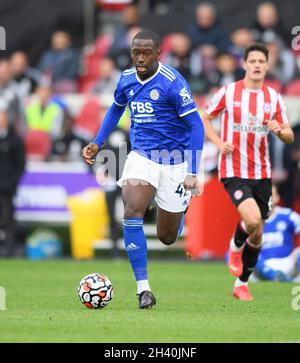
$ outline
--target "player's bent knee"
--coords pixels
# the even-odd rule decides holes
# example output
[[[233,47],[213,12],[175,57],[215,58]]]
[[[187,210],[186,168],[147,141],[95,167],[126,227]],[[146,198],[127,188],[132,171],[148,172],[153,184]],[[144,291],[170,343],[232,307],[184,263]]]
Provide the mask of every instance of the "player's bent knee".
[[[257,247],[261,246],[262,240],[262,235],[256,234],[255,234],[251,236],[251,243]]]
[[[157,235],[159,236],[158,237],[161,242],[166,245],[170,245],[176,242],[176,237],[178,236],[172,236],[171,234],[161,233]]]
[[[141,208],[141,206],[134,203],[127,203],[125,204],[124,217],[127,218],[144,218],[145,208]]]
[[[124,213],[124,217],[127,218],[143,218],[144,216],[144,211],[142,211],[137,208],[126,208]]]
[[[254,218],[250,220],[246,225],[247,232],[250,234],[254,233],[258,229],[260,225],[260,221],[259,218]]]

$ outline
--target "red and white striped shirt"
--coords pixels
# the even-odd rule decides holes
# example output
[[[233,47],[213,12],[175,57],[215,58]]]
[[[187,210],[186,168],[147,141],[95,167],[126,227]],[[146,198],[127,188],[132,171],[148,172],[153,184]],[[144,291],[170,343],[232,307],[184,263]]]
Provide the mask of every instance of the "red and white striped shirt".
[[[281,95],[272,88],[265,85],[264,84],[262,90],[250,90],[244,87],[244,81],[242,80],[230,84],[220,89],[215,95],[206,109],[207,113],[216,117],[223,111],[222,117],[221,138],[224,142],[232,143],[235,147],[232,154],[226,155],[223,153],[219,155],[219,178],[238,177],[245,179],[260,179],[271,178],[271,166],[269,154],[269,130],[266,125],[268,120],[276,119],[281,124],[288,123],[285,106]]]

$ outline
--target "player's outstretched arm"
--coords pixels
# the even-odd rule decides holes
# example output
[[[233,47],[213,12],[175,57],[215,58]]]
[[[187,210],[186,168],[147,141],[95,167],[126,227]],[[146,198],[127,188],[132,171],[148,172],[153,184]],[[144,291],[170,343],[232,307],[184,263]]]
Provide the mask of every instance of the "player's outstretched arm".
[[[82,151],[82,156],[85,161],[91,166],[95,161],[95,157],[99,151],[105,140],[116,127],[126,107],[127,106],[120,106],[115,103],[113,103],[108,110],[103,120],[102,124],[94,141],[85,146]]]
[[[223,142],[212,126],[211,121],[216,117],[204,111],[202,115],[202,118],[205,130],[205,134],[208,139],[217,146],[218,150],[222,153],[226,154],[230,154],[232,153],[234,149],[234,145],[228,142]]]

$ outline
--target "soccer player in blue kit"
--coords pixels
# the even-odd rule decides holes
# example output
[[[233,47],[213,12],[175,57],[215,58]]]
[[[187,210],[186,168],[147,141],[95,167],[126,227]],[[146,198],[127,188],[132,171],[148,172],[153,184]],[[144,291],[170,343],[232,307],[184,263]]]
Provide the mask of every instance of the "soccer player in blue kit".
[[[132,147],[125,164],[122,176],[118,183],[122,188],[122,196],[125,210],[123,224],[125,246],[137,284],[137,292],[139,303],[139,309],[150,308],[157,304],[149,284],[147,268],[147,244],[143,228],[143,220],[145,212],[154,196],[158,206],[157,211],[157,234],[160,241],[166,245],[170,245],[176,241],[182,230],[184,214],[190,201],[192,190],[199,188],[198,174],[204,138],[204,128],[189,87],[185,79],[174,69],[159,62],[160,46],[159,35],[149,30],[144,30],[135,35],[131,47],[131,56],[134,67],[124,71],[121,76],[114,95],[114,101],[105,116],[99,131],[94,141],[83,148],[82,155],[87,164],[93,164],[96,156],[108,135],[115,128],[127,105],[129,105],[131,116],[130,140]]]
[[[294,235],[300,235],[300,216],[296,212],[289,208],[278,207],[280,197],[277,191],[277,187],[273,184],[272,191],[273,206],[271,214],[264,226],[263,235],[263,242],[258,261],[255,268],[255,276],[263,280],[292,281],[299,282],[300,276],[300,247],[295,247],[293,240]]]

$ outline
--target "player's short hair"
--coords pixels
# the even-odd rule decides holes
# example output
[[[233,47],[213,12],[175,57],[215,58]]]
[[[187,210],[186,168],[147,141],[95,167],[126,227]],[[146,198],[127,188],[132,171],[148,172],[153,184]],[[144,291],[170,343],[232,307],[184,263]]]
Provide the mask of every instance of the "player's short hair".
[[[245,60],[243,61],[247,61],[249,53],[253,51],[258,51],[262,52],[265,55],[267,62],[269,58],[269,52],[266,46],[260,43],[256,43],[247,47],[245,50],[243,59]]]
[[[137,39],[152,40],[155,48],[158,49],[159,49],[160,45],[160,38],[158,34],[153,32],[154,31],[148,30],[143,30],[141,31],[135,35],[132,42],[133,42]]]

